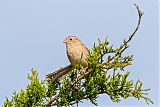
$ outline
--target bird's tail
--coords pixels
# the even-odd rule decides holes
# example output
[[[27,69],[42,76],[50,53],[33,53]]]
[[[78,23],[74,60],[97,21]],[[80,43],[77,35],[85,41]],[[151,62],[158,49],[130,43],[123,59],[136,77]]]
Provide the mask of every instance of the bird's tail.
[[[73,66],[71,64],[65,67],[61,68],[58,70],[46,75],[47,78],[52,78],[52,81],[55,81],[62,77],[62,76],[67,74],[67,73],[71,71]]]

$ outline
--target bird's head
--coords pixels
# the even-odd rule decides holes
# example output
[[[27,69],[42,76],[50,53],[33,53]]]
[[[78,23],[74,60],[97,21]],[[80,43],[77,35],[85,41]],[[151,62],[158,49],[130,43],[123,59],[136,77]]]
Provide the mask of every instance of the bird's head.
[[[70,36],[66,38],[65,38],[63,42],[65,43],[67,47],[72,46],[76,44],[81,42],[79,38],[75,36]]]

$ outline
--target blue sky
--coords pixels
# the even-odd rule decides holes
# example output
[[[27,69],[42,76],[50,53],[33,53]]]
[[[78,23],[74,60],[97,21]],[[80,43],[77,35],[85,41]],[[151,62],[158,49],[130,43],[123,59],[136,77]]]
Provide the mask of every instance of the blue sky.
[[[129,79],[133,79],[135,82],[138,78],[143,82],[144,88],[152,88],[148,96],[156,103],[152,106],[158,106],[158,98],[160,98],[158,91],[158,48],[159,50],[158,41],[158,1],[154,0],[98,0],[83,0],[79,1],[69,0],[64,1],[60,0],[13,0],[1,0],[0,3],[0,70],[1,73],[0,78],[0,105],[5,101],[5,97],[10,97],[14,90],[18,91],[25,88],[29,82],[27,79],[27,73],[29,73],[31,68],[34,68],[38,70],[40,79],[45,79],[45,75],[50,72],[57,69],[62,66],[69,64],[65,50],[65,46],[62,41],[69,35],[77,35],[90,49],[99,37],[102,41],[107,35],[112,45],[118,46],[122,43],[123,39],[127,38],[133,31],[137,23],[138,18],[136,9],[133,3],[137,3],[144,13],[139,31],[138,31],[136,36],[130,44],[130,48],[125,53],[125,55],[133,54],[134,58],[133,65],[127,68],[131,72]],[[121,103],[113,103],[107,95],[102,95],[98,98],[99,106],[112,106],[117,107],[127,105],[132,106],[147,106],[143,100],[138,101],[137,99],[131,98],[124,100],[123,98]],[[85,102],[79,106],[92,106],[90,102]]]

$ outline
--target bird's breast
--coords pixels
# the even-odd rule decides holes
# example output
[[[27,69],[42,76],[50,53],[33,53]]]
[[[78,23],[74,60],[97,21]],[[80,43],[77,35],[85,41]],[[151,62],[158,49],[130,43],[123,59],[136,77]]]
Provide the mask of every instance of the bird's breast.
[[[76,45],[67,49],[67,53],[69,60],[74,67],[78,62],[79,61],[81,61],[82,66],[86,67],[88,65],[86,60],[88,52],[87,48],[83,45]]]

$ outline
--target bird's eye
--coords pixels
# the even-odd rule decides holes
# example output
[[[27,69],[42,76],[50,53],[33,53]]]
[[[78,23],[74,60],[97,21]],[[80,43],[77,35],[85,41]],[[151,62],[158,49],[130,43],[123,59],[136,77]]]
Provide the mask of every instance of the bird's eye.
[[[70,41],[72,41],[72,38],[70,38]]]

